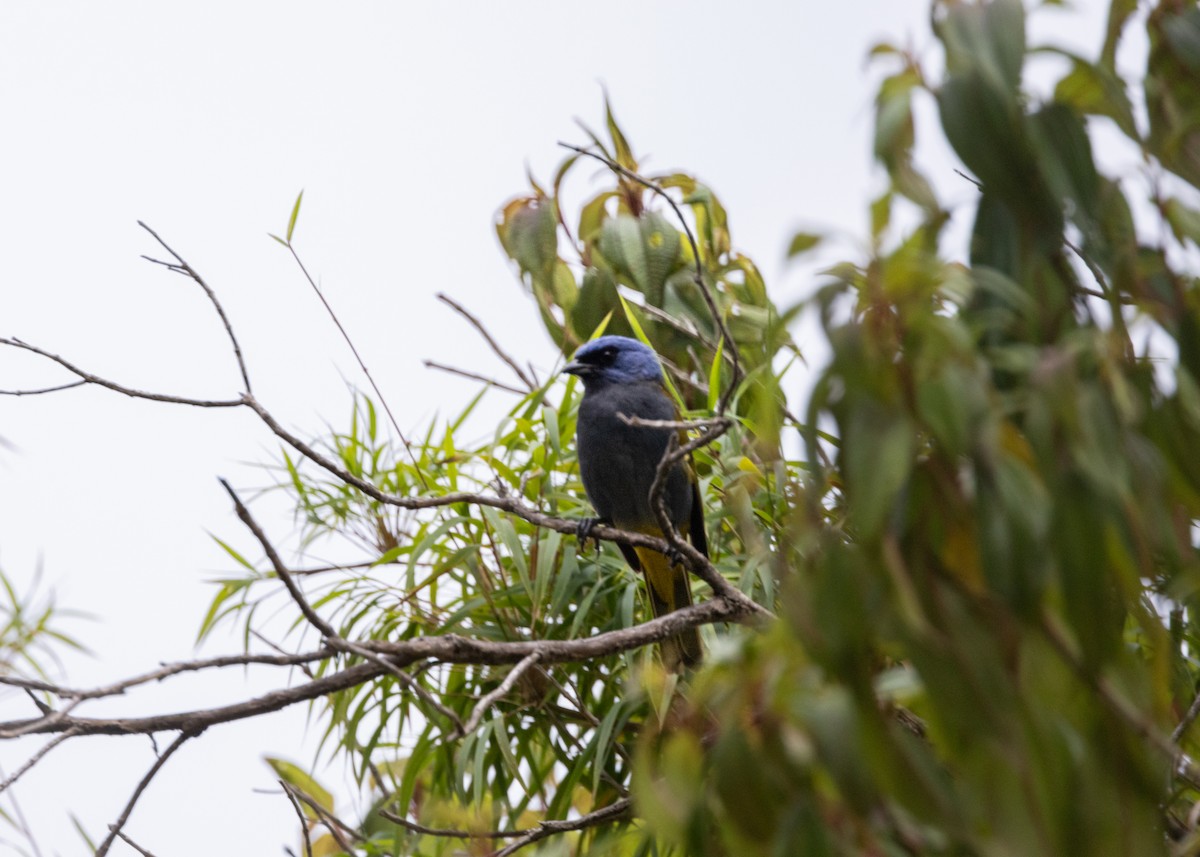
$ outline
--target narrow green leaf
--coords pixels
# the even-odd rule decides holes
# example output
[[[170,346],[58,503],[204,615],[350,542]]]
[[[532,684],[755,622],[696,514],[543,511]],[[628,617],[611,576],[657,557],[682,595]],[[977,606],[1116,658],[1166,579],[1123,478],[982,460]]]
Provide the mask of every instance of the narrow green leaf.
[[[714,357],[708,375],[708,387],[707,406],[709,411],[715,411],[720,399],[720,373],[725,342],[723,336],[718,342]]]
[[[290,216],[286,233],[287,239],[286,243],[290,246],[301,205],[304,191],[302,189],[297,197]]]

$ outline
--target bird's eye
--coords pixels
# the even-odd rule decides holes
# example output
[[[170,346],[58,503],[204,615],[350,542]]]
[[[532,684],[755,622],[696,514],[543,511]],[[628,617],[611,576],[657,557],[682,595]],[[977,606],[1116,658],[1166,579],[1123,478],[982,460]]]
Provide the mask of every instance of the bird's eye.
[[[616,355],[616,349],[613,347],[606,347],[600,352],[600,356],[606,361],[611,361]]]

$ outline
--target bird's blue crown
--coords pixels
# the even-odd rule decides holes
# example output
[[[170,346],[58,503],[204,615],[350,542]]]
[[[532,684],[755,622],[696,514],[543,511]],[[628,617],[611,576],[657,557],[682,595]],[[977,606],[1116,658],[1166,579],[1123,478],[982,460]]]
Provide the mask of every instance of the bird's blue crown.
[[[590,379],[612,382],[662,381],[662,372],[657,356],[654,351],[636,339],[615,335],[605,335],[587,343],[578,349],[572,362],[564,371],[578,375],[586,381]]]

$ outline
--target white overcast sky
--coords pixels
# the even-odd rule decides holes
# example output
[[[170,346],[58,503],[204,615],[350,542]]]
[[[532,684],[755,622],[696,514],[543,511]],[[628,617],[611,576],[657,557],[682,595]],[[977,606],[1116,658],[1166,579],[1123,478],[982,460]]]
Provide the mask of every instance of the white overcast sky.
[[[423,358],[504,376],[479,337],[432,296],[444,290],[480,315],[510,352],[549,373],[558,357],[494,239],[494,212],[525,187],[525,169],[547,179],[563,154],[556,140],[582,141],[573,119],[602,126],[602,84],[647,170],[686,168],[716,189],[730,212],[734,243],[760,264],[779,303],[807,294],[812,281],[784,265],[784,248],[796,228],[832,229],[849,257],[866,231],[866,204],[882,180],[870,161],[872,77],[863,60],[871,43],[887,35],[935,57],[924,0],[727,3],[709,2],[513,3],[113,2],[0,3],[0,335],[20,337],[133,387],[197,396],[230,397],[241,391],[222,331],[198,288],[138,258],[162,253],[135,222],[148,222],[209,280],[239,332],[259,398],[302,436],[345,422],[351,405],[346,383],[363,384],[351,356],[285,253],[266,233],[283,231],[296,192],[306,190],[296,242],[407,430],[460,408],[476,390],[472,384],[424,369]],[[65,682],[88,687],[193,655],[196,631],[213,590],[208,580],[231,565],[207,533],[217,533],[255,554],[217,483],[218,474],[249,490],[267,481],[253,465],[272,460],[278,445],[248,412],[191,410],[85,389],[32,398],[0,398],[0,498],[0,568],[25,585],[39,566],[61,604],[96,616],[68,626],[95,654],[67,659]],[[254,792],[274,785],[263,754],[311,763],[317,732],[296,709],[259,721],[216,727],[175,756],[136,807],[126,832],[158,855],[275,854],[297,842],[297,821],[283,797]],[[14,789],[44,855],[85,853],[67,813],[100,839],[154,756],[147,738],[76,739],[55,751]],[[211,680],[187,680],[83,713],[177,711],[264,692],[280,677],[236,672]],[[68,380],[46,363],[0,348],[0,388],[31,388]],[[1091,0],[1064,31],[1060,12],[1043,12],[1044,30],[1083,49],[1098,44],[1105,3]],[[956,163],[935,147],[927,167],[959,203],[972,196],[951,174]],[[9,773],[44,740],[0,744],[0,765]],[[279,541],[294,545],[293,523],[264,504],[264,522]],[[29,715],[33,707],[18,693],[0,693],[0,720]],[[201,647],[206,655],[239,649],[232,630]],[[19,837],[0,827],[0,853]],[[337,767],[319,773],[334,784],[344,781]]]

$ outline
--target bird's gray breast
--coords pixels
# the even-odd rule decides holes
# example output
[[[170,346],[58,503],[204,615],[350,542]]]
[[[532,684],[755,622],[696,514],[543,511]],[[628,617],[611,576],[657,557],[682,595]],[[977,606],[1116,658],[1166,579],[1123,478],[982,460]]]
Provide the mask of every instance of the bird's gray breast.
[[[580,406],[577,427],[577,446],[582,481],[589,498],[600,517],[610,520],[619,527],[640,529],[656,523],[649,498],[656,470],[666,449],[672,429],[657,429],[627,425],[617,414],[655,420],[673,420],[677,418],[673,402],[659,384],[651,381],[631,384],[614,384],[587,390]],[[677,464],[668,476],[665,498],[672,522],[677,526],[688,520],[691,500],[690,486],[684,469]]]

